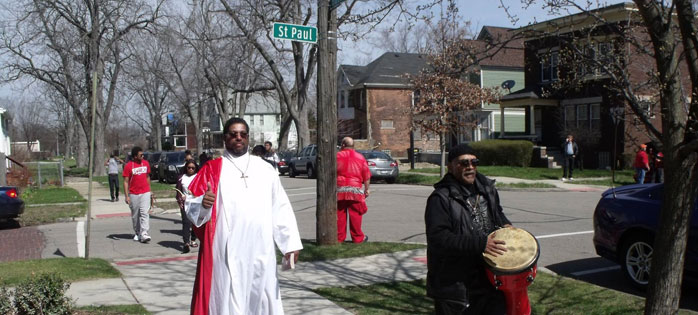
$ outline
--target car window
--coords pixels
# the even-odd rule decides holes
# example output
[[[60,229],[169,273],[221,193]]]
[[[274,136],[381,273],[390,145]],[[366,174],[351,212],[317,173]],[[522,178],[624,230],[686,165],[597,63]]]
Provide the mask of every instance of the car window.
[[[388,160],[392,159],[385,153],[381,152],[365,152],[363,153],[362,153],[367,160],[372,159],[381,159]]]
[[[312,147],[312,151],[310,152],[313,152],[309,155],[313,156],[317,155],[317,149],[316,147]]]

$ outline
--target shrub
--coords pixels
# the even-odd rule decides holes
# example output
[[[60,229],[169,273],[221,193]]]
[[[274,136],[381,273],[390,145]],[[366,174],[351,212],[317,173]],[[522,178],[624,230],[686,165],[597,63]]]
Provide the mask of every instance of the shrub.
[[[516,166],[521,167],[526,167],[530,166],[533,152],[533,145],[530,141],[522,140],[499,140],[494,139],[490,140],[486,140],[470,143],[471,147],[475,150],[476,154],[482,165]]]
[[[27,281],[22,283],[17,286],[14,294],[14,307],[17,315],[50,314],[72,314],[72,302],[65,294],[70,284],[57,275],[53,274],[40,274],[42,275],[32,277]]]
[[[6,287],[0,287],[0,314],[14,315],[14,309],[12,305],[11,298],[10,294]]]

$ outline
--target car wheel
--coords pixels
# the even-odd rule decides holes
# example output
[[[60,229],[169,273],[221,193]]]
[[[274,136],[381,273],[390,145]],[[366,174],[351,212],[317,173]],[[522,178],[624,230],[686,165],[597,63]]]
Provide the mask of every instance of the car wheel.
[[[386,182],[389,184],[392,184],[396,182],[396,178],[394,177],[390,177],[392,178],[386,178]]]
[[[316,175],[314,171],[314,169],[310,164],[307,168],[307,176],[312,179],[316,177]]]
[[[649,281],[651,265],[651,261],[653,253],[653,242],[649,237],[643,236],[636,236],[626,240],[622,253],[623,262],[622,267],[624,275],[628,278],[633,285],[641,289],[645,289],[647,286]]]
[[[291,178],[295,178],[297,174],[297,170],[296,172],[294,165],[291,165],[289,168],[289,177]]]

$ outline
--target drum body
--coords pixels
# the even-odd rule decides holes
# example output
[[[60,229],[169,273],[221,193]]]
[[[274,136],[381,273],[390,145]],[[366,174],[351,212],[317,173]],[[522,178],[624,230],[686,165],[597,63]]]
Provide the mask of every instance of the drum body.
[[[525,230],[512,227],[507,227],[495,231],[495,239],[505,241],[506,252],[502,255],[495,257],[487,254],[483,254],[486,263],[488,267],[486,271],[488,279],[496,289],[503,292],[507,303],[507,315],[529,315],[531,312],[530,304],[527,293],[527,288],[533,281],[536,275],[537,268],[536,264],[540,254],[539,244],[535,237]]]

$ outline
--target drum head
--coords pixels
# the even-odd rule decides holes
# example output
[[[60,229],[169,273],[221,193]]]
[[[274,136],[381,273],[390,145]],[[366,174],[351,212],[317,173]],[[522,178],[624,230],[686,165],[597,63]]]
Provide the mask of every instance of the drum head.
[[[535,237],[525,230],[512,227],[508,227],[494,231],[495,234],[494,239],[499,240],[504,240],[507,251],[502,255],[496,257],[483,253],[484,260],[492,270],[504,273],[516,273],[530,267],[536,263],[539,255],[539,246]]]

